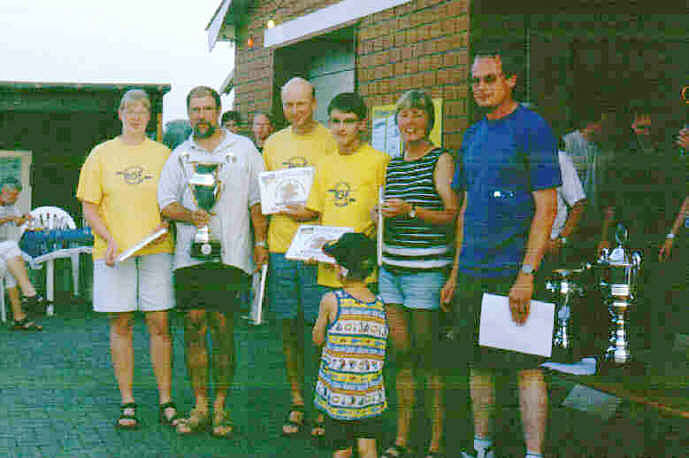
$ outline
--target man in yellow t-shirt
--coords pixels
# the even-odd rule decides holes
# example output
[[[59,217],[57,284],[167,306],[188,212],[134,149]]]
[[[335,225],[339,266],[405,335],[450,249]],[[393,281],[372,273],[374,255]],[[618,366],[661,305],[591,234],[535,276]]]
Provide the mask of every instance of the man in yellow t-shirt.
[[[366,128],[367,108],[362,98],[357,93],[341,93],[332,99],[328,107],[330,130],[338,145],[338,154],[319,163],[313,185],[309,195],[304,216],[315,218],[320,217],[321,225],[352,227],[355,231],[371,236],[375,234],[370,212],[377,203],[379,189],[384,183],[386,166],[390,158],[385,153],[375,150],[367,143],[361,141],[360,134]],[[342,283],[333,265],[321,263],[318,268],[318,284],[332,288],[341,288]],[[368,283],[375,281],[375,273],[367,278]]]
[[[95,234],[93,305],[95,311],[108,313],[110,320],[110,333],[112,361],[121,396],[121,414],[115,424],[118,429],[136,429],[139,425],[133,393],[133,358],[132,331],[134,310],[145,312],[151,343],[151,359],[158,384],[161,422],[171,426],[177,423],[177,410],[171,398],[171,360],[172,348],[167,311],[174,306],[172,279],[172,238],[166,234],[137,252],[125,261],[116,263],[117,256],[162,226],[157,199],[158,183],[161,171],[170,153],[168,147],[146,138],[146,126],[150,120],[151,104],[146,92],[140,89],[134,89],[124,93],[118,112],[122,125],[122,132],[120,136],[96,146],[91,152],[82,167],[76,196],[82,203],[84,216]]]
[[[304,330],[298,326],[298,315],[302,314],[304,324],[311,326],[315,323],[323,290],[317,285],[317,266],[285,259],[284,255],[288,248],[301,220],[296,213],[297,209],[289,209],[271,216],[268,233],[268,245],[270,253],[270,279],[268,287],[272,310],[282,323],[283,350],[285,355],[288,382],[290,386],[292,405],[281,433],[289,437],[299,433],[304,425],[303,362],[305,351],[302,337]],[[270,136],[265,142],[263,153],[266,169],[270,171],[293,167],[313,166],[324,157],[333,155],[337,148],[337,144],[326,128],[314,120],[316,105],[314,86],[303,78],[293,78],[282,87],[281,96],[284,115],[290,126]],[[321,357],[316,347],[312,349],[313,360],[318,361]],[[312,366],[317,369],[318,364]]]

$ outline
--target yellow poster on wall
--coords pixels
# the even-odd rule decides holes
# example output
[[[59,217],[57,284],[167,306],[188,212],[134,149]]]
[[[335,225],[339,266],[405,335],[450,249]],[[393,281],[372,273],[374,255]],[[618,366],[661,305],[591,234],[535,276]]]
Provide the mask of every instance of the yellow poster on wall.
[[[376,149],[385,152],[393,158],[402,156],[402,145],[399,130],[395,121],[395,104],[373,106],[371,114],[372,126],[371,145]],[[433,99],[435,115],[435,122],[429,136],[430,141],[437,146],[442,147],[442,98]]]

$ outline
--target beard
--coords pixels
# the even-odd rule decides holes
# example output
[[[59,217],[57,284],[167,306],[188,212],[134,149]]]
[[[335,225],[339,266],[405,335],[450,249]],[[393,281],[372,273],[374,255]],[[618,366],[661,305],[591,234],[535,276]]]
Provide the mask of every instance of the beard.
[[[214,125],[205,122],[202,122],[193,127],[194,138],[209,138],[215,133],[216,129]],[[201,128],[205,126],[207,128],[204,130]]]

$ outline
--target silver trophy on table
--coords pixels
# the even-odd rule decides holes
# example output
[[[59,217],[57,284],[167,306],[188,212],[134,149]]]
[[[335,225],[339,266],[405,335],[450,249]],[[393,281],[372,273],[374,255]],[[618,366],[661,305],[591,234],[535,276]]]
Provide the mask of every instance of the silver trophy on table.
[[[598,261],[598,269],[601,273],[599,284],[608,308],[610,318],[609,335],[609,345],[604,356],[607,361],[616,365],[624,365],[632,362],[629,339],[630,334],[628,312],[637,297],[640,270],[642,262],[642,257],[639,251],[631,252],[627,246],[628,232],[624,226],[619,224],[615,236],[618,246],[611,251],[604,250]]]
[[[211,214],[212,210],[222,193],[223,183],[219,178],[220,172],[225,165],[234,160],[234,156],[230,153],[226,154],[224,161],[190,161],[190,153],[182,153],[179,158],[185,178],[197,208],[202,209]],[[190,255],[194,258],[209,261],[217,261],[221,259],[222,248],[218,239],[210,234],[209,226],[207,224],[198,228],[194,236],[190,251]],[[187,171],[187,165],[194,171],[190,175]]]

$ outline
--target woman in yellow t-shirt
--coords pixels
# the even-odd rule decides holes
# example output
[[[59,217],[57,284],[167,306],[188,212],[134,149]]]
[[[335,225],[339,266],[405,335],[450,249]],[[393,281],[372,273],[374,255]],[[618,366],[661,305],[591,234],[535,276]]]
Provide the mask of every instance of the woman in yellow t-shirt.
[[[177,420],[177,410],[171,399],[171,360],[172,348],[167,311],[174,306],[172,279],[172,239],[167,233],[122,262],[116,262],[117,255],[163,226],[157,201],[157,187],[161,170],[170,153],[168,147],[146,138],[146,129],[151,113],[151,103],[145,91],[134,88],[123,95],[118,111],[122,126],[122,135],[97,146],[92,150],[82,168],[76,197],[82,202],[84,216],[95,234],[94,254],[94,311],[109,313],[111,353],[115,374],[121,395],[121,414],[115,424],[117,429],[136,429],[139,425],[132,387],[134,365],[132,338],[133,312],[137,310],[145,312],[151,343],[151,359],[158,385],[160,422],[175,427]]]

